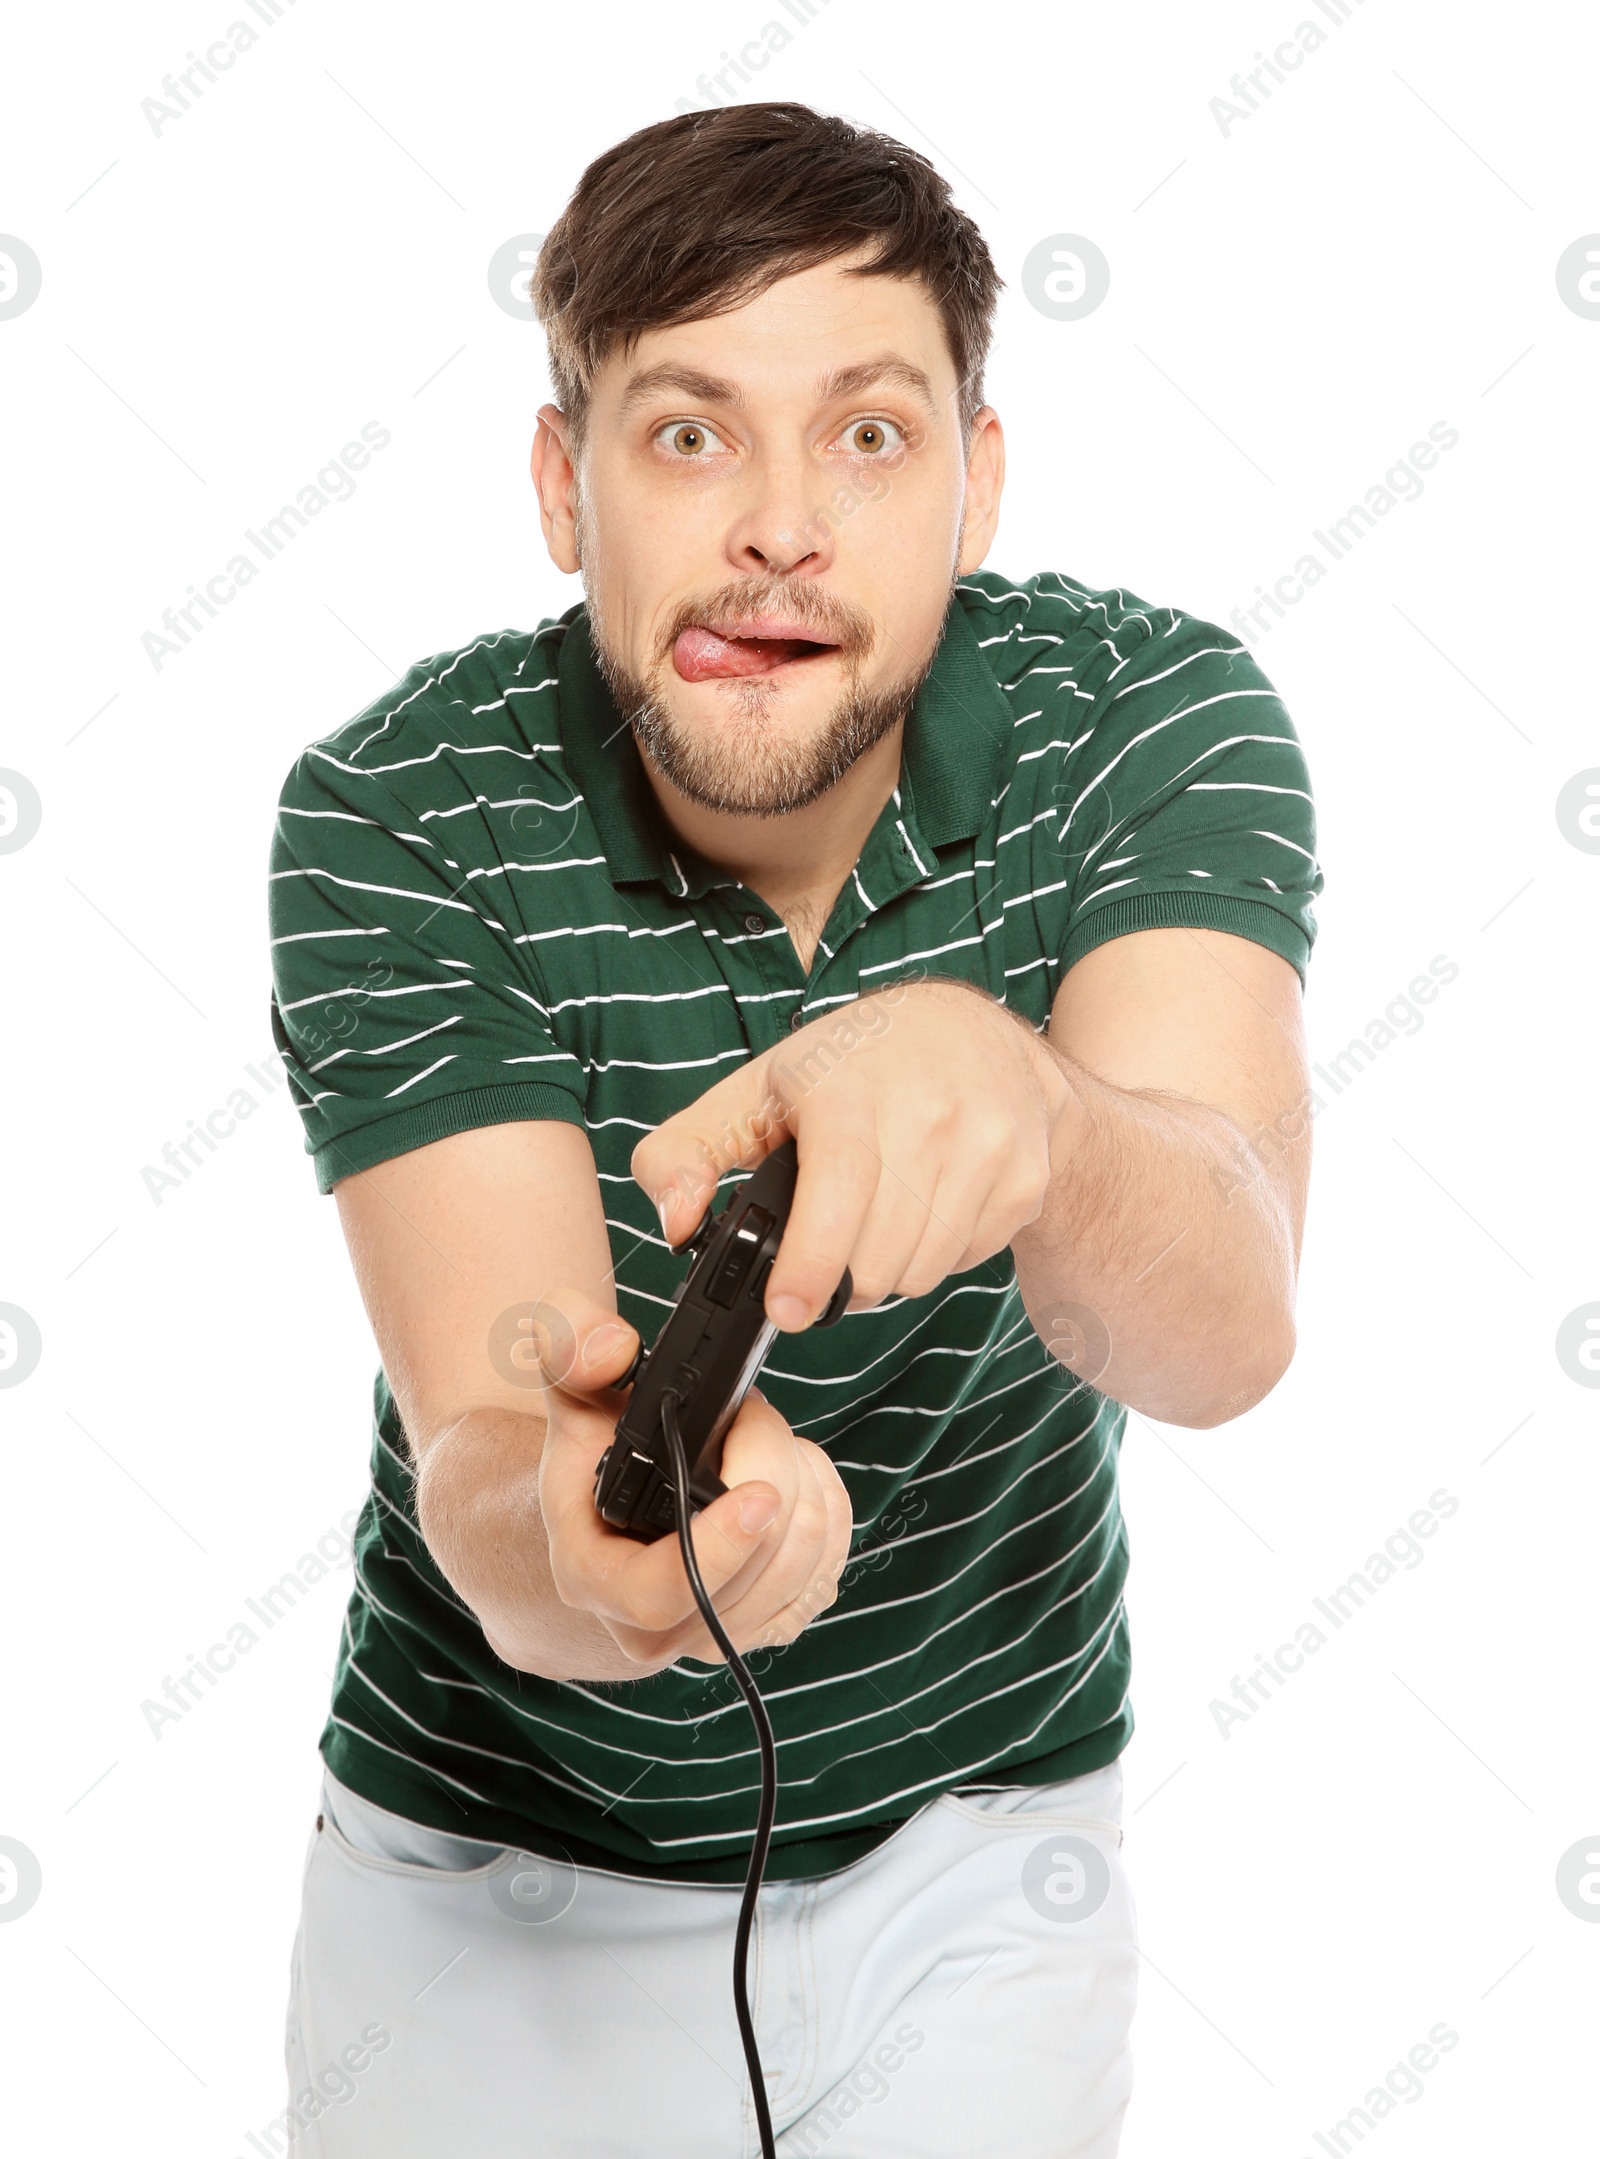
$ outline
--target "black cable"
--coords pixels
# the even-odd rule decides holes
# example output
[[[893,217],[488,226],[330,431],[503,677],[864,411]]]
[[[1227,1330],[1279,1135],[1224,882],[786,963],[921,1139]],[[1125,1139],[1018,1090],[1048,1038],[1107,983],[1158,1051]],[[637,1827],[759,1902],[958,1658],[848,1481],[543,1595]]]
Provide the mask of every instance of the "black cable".
[[[676,1500],[677,1531],[685,1569],[702,1618],[733,1673],[756,1725],[761,1767],[761,1792],[756,1826],[736,1932],[733,1972],[734,2003],[756,2112],[763,2159],[777,2159],[764,2079],[748,1998],[747,1981],[748,1949],[776,1811],[777,1775],[775,1744],[768,1714],[755,1681],[729,1639],[702,1580],[690,1531],[691,1508],[690,1475],[677,1415],[678,1395],[670,1389],[661,1398],[661,1419],[671,1458]]]

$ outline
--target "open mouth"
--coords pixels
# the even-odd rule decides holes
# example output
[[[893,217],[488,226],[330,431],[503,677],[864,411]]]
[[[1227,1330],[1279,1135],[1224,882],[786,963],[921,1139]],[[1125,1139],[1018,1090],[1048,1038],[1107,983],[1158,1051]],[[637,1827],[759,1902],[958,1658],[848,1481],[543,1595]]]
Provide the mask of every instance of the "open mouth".
[[[689,682],[764,675],[786,666],[839,651],[836,643],[799,634],[800,625],[762,622],[715,630],[697,624],[680,633],[672,649],[673,664],[681,679]]]

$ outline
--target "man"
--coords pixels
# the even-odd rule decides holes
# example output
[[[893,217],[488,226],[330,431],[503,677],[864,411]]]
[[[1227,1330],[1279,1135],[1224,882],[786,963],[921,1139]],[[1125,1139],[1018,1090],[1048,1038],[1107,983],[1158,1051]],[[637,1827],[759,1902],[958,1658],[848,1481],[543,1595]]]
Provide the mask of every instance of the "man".
[[[925,161],[892,141],[793,104],[696,113],[645,129],[595,161],[542,249],[534,286],[560,404],[542,407],[531,463],[548,550],[586,593],[561,619],[437,656],[301,759],[284,790],[272,875],[277,1024],[323,1190],[333,1190],[382,1356],[373,1456],[295,1960],[286,2138],[330,2154],[749,2154],[757,2148],[729,1994],[732,1934],[759,1791],[755,1733],[690,1595],[675,1538],[639,1545],[597,1519],[591,1485],[624,1398],[611,1387],[663,1322],[701,1211],[787,1135],[801,1159],[795,1209],[765,1296],[780,1338],[724,1447],[725,1495],[695,1518],[697,1556],[735,1647],[751,1653],[778,1737],[780,1799],[751,1982],[769,2099],[783,2153],[1109,2158],[1126,2108],[1137,1951],[1121,1847],[1119,1757],[1131,1731],[1116,1458],[1126,1411],[1209,1427],[1259,1401],[1287,1366],[1309,1144],[1299,1000],[1319,879],[1304,762],[1280,701],[1236,639],[1185,615],[1049,572],[1017,582],[981,569],[1000,514],[1003,437],[980,381],[999,280],[981,237]],[[856,1294],[838,1327],[807,1331],[848,1264]]]

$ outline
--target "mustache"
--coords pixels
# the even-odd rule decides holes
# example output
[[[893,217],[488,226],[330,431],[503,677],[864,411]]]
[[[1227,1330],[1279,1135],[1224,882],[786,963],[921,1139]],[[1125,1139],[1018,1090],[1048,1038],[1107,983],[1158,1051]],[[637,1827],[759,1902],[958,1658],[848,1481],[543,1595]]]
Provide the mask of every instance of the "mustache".
[[[655,657],[660,664],[669,658],[681,633],[697,626],[716,630],[720,624],[762,614],[781,616],[815,632],[817,641],[836,645],[847,660],[860,660],[871,648],[877,635],[870,615],[807,581],[770,577],[734,581],[700,598],[684,601],[674,610],[662,628]]]

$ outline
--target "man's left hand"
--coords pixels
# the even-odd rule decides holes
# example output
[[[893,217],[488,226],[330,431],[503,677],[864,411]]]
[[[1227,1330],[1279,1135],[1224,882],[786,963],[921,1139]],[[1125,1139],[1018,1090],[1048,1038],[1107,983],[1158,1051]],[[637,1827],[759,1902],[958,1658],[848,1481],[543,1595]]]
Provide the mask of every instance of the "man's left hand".
[[[726,1171],[759,1161],[788,1135],[797,1140],[801,1166],[791,1218],[766,1292],[766,1311],[782,1331],[800,1331],[817,1318],[848,1264],[854,1281],[853,1309],[866,1309],[893,1295],[922,1297],[947,1277],[999,1253],[1040,1214],[1079,1105],[1062,1062],[1030,1027],[986,994],[952,980],[899,984],[819,1017],[712,1088],[641,1141],[632,1158],[633,1174],[657,1204],[669,1244],[688,1239]]]

